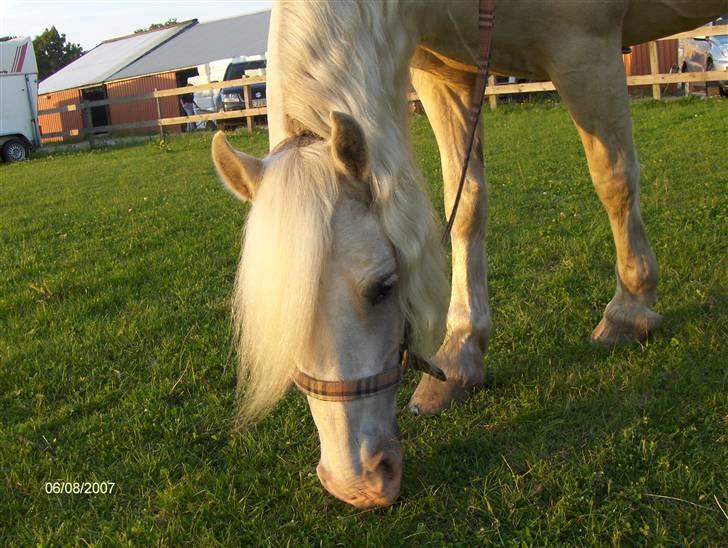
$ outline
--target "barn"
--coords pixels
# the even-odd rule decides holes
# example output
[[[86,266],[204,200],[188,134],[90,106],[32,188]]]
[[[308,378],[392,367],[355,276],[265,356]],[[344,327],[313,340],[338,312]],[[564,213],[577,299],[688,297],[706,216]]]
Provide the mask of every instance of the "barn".
[[[106,40],[75,61],[39,83],[39,110],[47,110],[93,100],[112,99],[185,86],[189,77],[198,75],[198,66],[225,59],[266,54],[270,10],[201,23],[196,20],[186,21],[163,29]],[[153,98],[138,101],[93,107],[90,122],[93,128],[156,119],[158,115],[156,102]],[[41,114],[38,118],[44,142],[59,141],[86,127],[87,123],[79,109],[68,112]],[[162,117],[184,116],[176,97],[166,97],[159,100]],[[169,131],[180,131],[179,126],[171,126]]]

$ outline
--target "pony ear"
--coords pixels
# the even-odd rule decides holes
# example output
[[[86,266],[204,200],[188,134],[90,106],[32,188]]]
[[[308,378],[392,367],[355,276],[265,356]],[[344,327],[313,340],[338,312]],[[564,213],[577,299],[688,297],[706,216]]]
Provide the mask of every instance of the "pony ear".
[[[264,166],[263,161],[233,149],[222,131],[218,131],[214,137],[212,143],[212,157],[217,173],[227,188],[240,199],[246,201],[253,201],[263,174]]]
[[[330,115],[332,126],[331,142],[333,155],[339,170],[350,175],[358,180],[366,180],[369,174],[369,168],[366,142],[363,130],[357,121],[349,115],[338,111],[332,111]]]

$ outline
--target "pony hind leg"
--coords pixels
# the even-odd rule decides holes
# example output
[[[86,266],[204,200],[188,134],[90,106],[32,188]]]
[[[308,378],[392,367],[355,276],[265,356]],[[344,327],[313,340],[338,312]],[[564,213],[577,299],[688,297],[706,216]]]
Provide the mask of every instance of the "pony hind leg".
[[[615,36],[609,41],[608,50],[596,64],[592,52],[605,49],[605,42],[601,41],[590,46],[583,44],[569,57],[559,59],[558,68],[548,71],[576,125],[585,150],[593,185],[608,215],[616,249],[616,292],[604,311],[602,319],[592,334],[592,340],[609,345],[642,340],[659,325],[662,317],[650,308],[655,303],[658,278],[657,262],[646,233],[640,210],[639,189],[639,165],[634,142],[625,73],[621,53],[621,37]]]
[[[448,380],[443,382],[428,376],[423,376],[409,404],[410,410],[416,414],[432,414],[464,400],[468,390],[481,385],[484,379],[483,360],[490,332],[490,314],[487,298],[485,231],[487,219],[487,199],[482,155],[475,151],[471,158],[457,216],[452,231],[452,293],[448,311],[446,336],[433,361],[446,373]],[[475,75],[445,67],[429,53],[418,50],[411,72],[413,84],[428,116],[439,147],[444,181],[445,207],[449,215],[456,195],[467,137],[470,97]],[[481,150],[480,131],[474,148]]]

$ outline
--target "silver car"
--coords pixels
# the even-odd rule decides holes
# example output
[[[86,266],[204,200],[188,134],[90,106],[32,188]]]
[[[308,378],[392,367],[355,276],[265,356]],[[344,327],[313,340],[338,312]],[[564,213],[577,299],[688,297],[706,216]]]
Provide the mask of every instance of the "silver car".
[[[706,86],[717,86],[722,96],[728,97],[728,35],[712,36],[713,37],[681,39],[678,46],[678,54],[679,64],[682,72],[726,71],[726,79],[716,82],[695,82],[683,84],[683,91],[687,95],[697,90],[706,90]],[[708,24],[708,26],[728,25],[728,13],[726,15]]]

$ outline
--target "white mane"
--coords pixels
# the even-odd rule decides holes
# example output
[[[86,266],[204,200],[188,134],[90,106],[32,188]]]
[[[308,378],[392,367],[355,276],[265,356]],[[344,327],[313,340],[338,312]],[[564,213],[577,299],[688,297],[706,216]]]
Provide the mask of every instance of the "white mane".
[[[399,269],[401,309],[413,325],[415,343],[425,352],[433,350],[440,341],[448,289],[439,237],[441,233],[411,153],[407,120],[408,61],[415,42],[404,30],[398,3],[351,3],[285,2],[280,5],[275,72],[289,136],[305,128],[327,139],[331,131],[329,115],[332,110],[349,113],[360,123],[366,135],[375,202],[385,232],[395,249]],[[240,416],[245,420],[258,418],[280,399],[290,385],[291,373],[305,354],[316,302],[321,265],[330,249],[330,219],[338,196],[332,161],[324,144],[282,153],[266,176],[248,219],[233,305],[239,339],[240,377],[248,381]],[[266,222],[257,222],[258,214],[264,210]]]
[[[233,320],[238,341],[239,381],[245,381],[246,390],[240,416],[244,423],[258,418],[283,396],[290,383],[290,376],[295,366],[305,360],[318,294],[321,271],[331,243],[331,220],[338,195],[337,179],[331,163],[322,159],[330,153],[323,143],[300,148],[291,147],[279,153],[266,172],[247,220],[244,239],[233,296]]]

